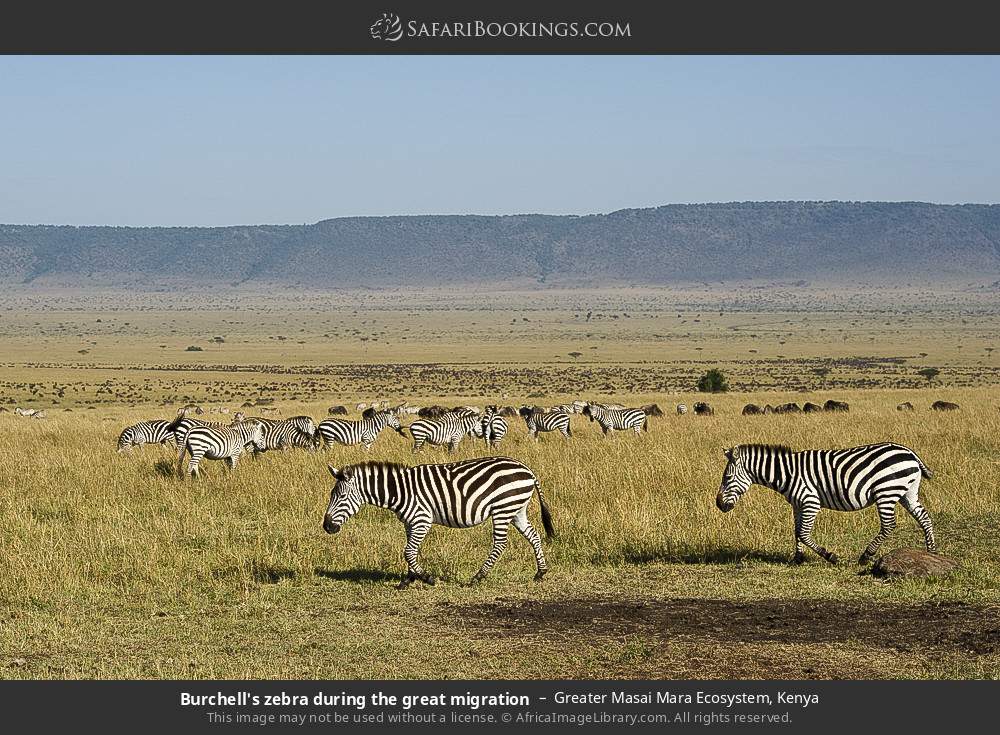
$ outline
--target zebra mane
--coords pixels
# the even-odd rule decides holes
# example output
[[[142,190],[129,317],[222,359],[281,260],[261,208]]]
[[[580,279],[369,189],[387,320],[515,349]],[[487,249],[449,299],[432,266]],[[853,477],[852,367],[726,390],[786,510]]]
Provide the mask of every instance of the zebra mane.
[[[790,454],[796,451],[789,446],[782,444],[752,443],[740,445],[740,449],[763,450],[770,452],[784,454]]]
[[[366,470],[383,470],[398,471],[411,469],[411,466],[397,462],[370,460],[366,461],[350,465],[343,468],[345,470],[349,469],[353,471],[362,472]]]

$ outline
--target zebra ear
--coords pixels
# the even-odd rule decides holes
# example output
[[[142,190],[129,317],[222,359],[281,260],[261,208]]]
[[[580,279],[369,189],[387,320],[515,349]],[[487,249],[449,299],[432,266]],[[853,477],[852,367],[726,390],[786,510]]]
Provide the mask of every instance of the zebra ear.
[[[341,479],[342,475],[340,471],[332,465],[328,463],[328,470],[332,476],[336,479]]]
[[[727,459],[732,460],[733,456],[733,448],[726,448],[728,449],[724,449],[724,454]]]

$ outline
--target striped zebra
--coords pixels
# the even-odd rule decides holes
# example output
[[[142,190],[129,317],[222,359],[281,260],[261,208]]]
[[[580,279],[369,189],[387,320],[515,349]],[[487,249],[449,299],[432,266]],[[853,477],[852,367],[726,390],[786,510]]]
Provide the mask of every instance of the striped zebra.
[[[472,579],[473,584],[484,579],[506,548],[511,523],[528,540],[534,551],[537,568],[535,579],[540,581],[547,571],[540,537],[528,518],[527,507],[534,492],[538,493],[542,522],[548,538],[555,535],[550,513],[537,478],[524,464],[506,457],[488,457],[441,464],[410,466],[380,462],[370,462],[341,468],[328,467],[336,481],[324,516],[323,527],[327,533],[335,533],[366,503],[392,510],[405,526],[407,539],[403,554],[408,569],[399,586],[404,588],[417,579],[433,585],[435,580],[419,564],[418,555],[422,542],[433,524],[456,528],[470,528],[492,519],[492,549],[482,566]]]
[[[204,427],[225,428],[230,425],[216,422],[209,422],[194,418],[188,416],[189,410],[184,408],[178,410],[177,416],[170,422],[169,426],[170,430],[174,433],[177,446],[182,447],[185,443],[187,434],[193,427]]]
[[[867,564],[896,526],[895,507],[898,501],[911,514],[923,530],[927,550],[933,552],[936,546],[931,518],[919,501],[918,495],[921,478],[932,478],[932,473],[912,450],[896,443],[882,443],[845,449],[794,451],[784,446],[754,444],[737,446],[725,451],[727,462],[716,503],[721,512],[729,512],[753,483],[776,489],[793,506],[796,548],[794,564],[804,561],[803,545],[833,564],[837,562],[836,555],[814,542],[811,536],[816,516],[821,508],[855,512],[875,504],[880,518],[880,530],[865,549],[859,560],[860,564]]]
[[[139,423],[126,427],[121,433],[118,439],[117,448],[118,453],[129,453],[133,447],[149,444],[176,445],[176,438],[170,422],[163,420],[152,420]]]
[[[414,441],[413,448],[414,452],[420,451],[426,442],[433,445],[448,445],[448,452],[453,452],[461,441],[469,434],[480,438],[484,436],[483,422],[481,416],[470,411],[454,411],[445,414],[435,419],[420,419],[410,424],[408,428]]]
[[[265,451],[293,448],[315,449],[315,442],[316,427],[311,416],[297,416],[285,419],[274,419],[254,417],[247,417],[241,412],[235,415],[231,426],[248,421],[255,421],[263,427]]]
[[[539,432],[559,431],[568,440],[572,435],[570,423],[570,416],[562,411],[544,412],[536,410],[532,407],[523,406],[519,411],[531,436],[537,441]]]
[[[396,414],[392,410],[378,411],[367,408],[359,421],[329,418],[320,422],[317,429],[319,443],[328,447],[334,443],[350,446],[362,444],[367,452],[385,427],[390,427],[402,436],[406,436]]]
[[[583,409],[583,414],[593,421],[597,421],[601,427],[603,433],[606,437],[615,431],[633,430],[636,435],[647,430],[648,422],[648,417],[642,409],[634,408],[612,408],[603,404],[590,403]]]
[[[230,469],[235,468],[241,455],[251,447],[251,451],[266,451],[263,425],[251,419],[226,427],[204,426],[193,426],[186,434],[184,443],[180,445],[177,461],[179,475],[184,476],[183,461],[186,453],[190,455],[187,474],[200,478],[199,463],[204,458],[225,460]]]
[[[499,443],[506,435],[508,431],[508,425],[505,419],[499,412],[496,406],[488,406],[481,418],[482,430],[483,436],[488,447],[492,447]]]

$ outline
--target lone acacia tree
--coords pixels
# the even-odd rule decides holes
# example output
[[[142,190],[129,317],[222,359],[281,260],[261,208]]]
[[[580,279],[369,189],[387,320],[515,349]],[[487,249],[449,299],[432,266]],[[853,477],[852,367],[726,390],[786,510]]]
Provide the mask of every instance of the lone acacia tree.
[[[728,391],[729,387],[724,373],[718,369],[714,368],[708,370],[698,381],[697,387],[700,392],[718,393]]]
[[[932,381],[935,378],[940,374],[940,369],[933,367],[927,367],[917,370],[918,374],[926,378],[928,382]]]

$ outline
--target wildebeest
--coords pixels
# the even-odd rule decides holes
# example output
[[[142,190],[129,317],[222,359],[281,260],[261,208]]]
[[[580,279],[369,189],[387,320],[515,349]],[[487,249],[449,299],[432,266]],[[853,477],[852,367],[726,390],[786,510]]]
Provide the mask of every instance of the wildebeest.
[[[778,414],[795,413],[799,413],[803,410],[794,402],[788,402],[790,403],[781,404],[774,407],[773,412]]]
[[[498,412],[501,416],[510,417],[518,415],[518,410],[511,406],[505,406],[500,408]]]
[[[770,404],[766,404],[763,409],[763,414],[767,415],[768,414],[773,414],[774,412],[774,407]]]
[[[702,402],[696,402],[693,406],[693,412],[697,415],[714,415],[714,410],[708,403]]]
[[[662,417],[664,413],[657,404],[653,403],[652,404],[648,404],[641,407],[644,413],[648,416]]]
[[[836,411],[845,412],[849,411],[849,404],[846,402],[830,399],[825,402],[823,408],[824,411]]]
[[[956,403],[938,400],[934,402],[931,406],[932,410],[941,411],[948,411],[957,410],[961,407]]]
[[[899,404],[896,406],[897,411],[913,411],[914,407],[912,403],[907,401]]]
[[[432,419],[439,418],[452,410],[448,408],[438,405],[433,405],[420,408],[417,414],[420,418],[427,418]]]
[[[759,415],[763,413],[763,409],[759,406],[755,404],[746,404],[742,411],[742,415],[746,416],[751,415]]]
[[[810,402],[806,402],[803,406],[803,413],[811,413],[820,412],[824,409],[820,405]]]
[[[333,406],[328,408],[328,415],[348,415],[348,410],[345,406],[341,405]]]

